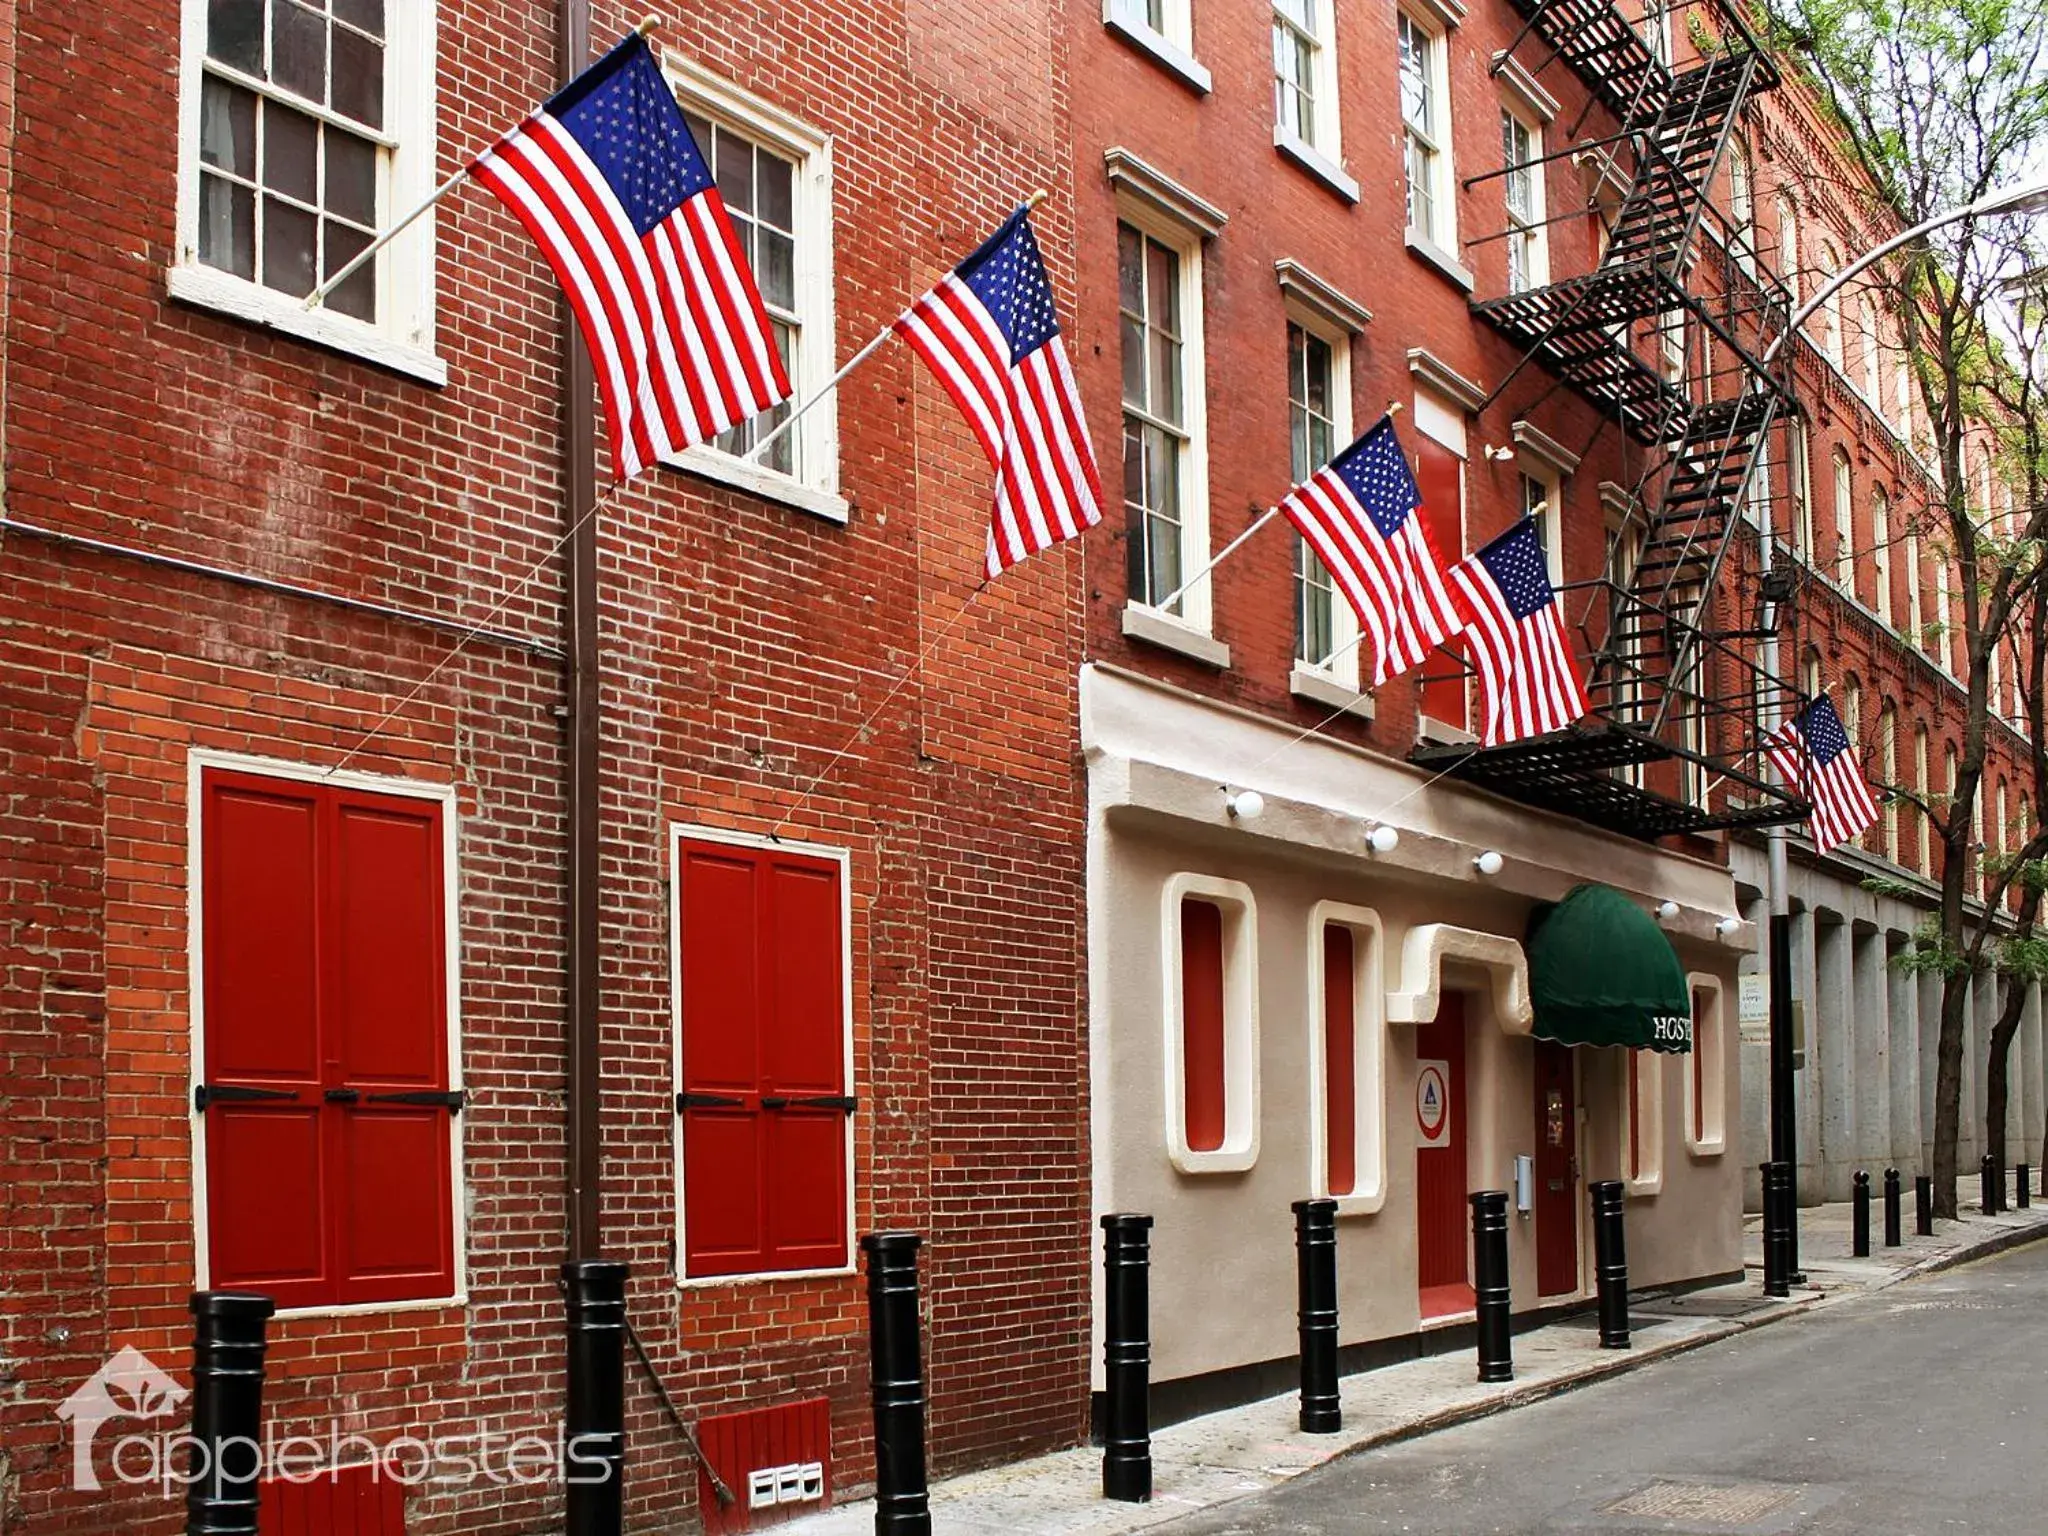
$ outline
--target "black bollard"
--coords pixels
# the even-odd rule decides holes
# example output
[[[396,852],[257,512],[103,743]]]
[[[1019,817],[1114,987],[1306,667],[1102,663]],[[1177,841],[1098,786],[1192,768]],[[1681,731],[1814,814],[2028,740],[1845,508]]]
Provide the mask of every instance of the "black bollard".
[[[1631,1347],[1624,1223],[1624,1185],[1618,1180],[1595,1181],[1590,1187],[1595,1245],[1600,1347],[1610,1349],[1626,1349]]]
[[[1153,1483],[1149,1430],[1149,1231],[1154,1223],[1150,1215],[1116,1214],[1100,1218],[1104,1234],[1105,1321],[1104,1340],[1105,1384],[1103,1496],[1121,1502],[1149,1502]]]
[[[1852,1180],[1852,1257],[1869,1257],[1871,1248],[1870,1233],[1870,1178],[1867,1170],[1855,1170]]]
[[[1471,1194],[1474,1274],[1476,1296],[1478,1380],[1483,1383],[1509,1382],[1514,1379],[1511,1338],[1511,1293],[1507,1233],[1507,1192],[1484,1191]]]
[[[1888,1247],[1899,1247],[1902,1242],[1902,1188],[1900,1171],[1895,1167],[1886,1169],[1884,1177],[1884,1244]]]
[[[1980,1206],[1983,1214],[1995,1214],[1999,1208],[1997,1184],[1997,1167],[1995,1158],[1987,1152],[1980,1161]]]
[[[564,1262],[560,1273],[566,1302],[567,1380],[564,1433],[565,1536],[619,1536],[623,1529],[623,1466],[625,1450],[625,1349],[627,1263],[598,1259]]]
[[[2016,1166],[2016,1174],[2014,1190],[2014,1203],[2016,1208],[2029,1209],[2031,1204],[2030,1176],[2032,1171],[2027,1163],[2021,1163]]]
[[[1338,1385],[1338,1311],[1336,1249],[1336,1200],[1327,1198],[1294,1201],[1292,1207],[1296,1220],[1300,1378],[1299,1425],[1303,1433],[1335,1433],[1343,1427]]]
[[[1766,1296],[1786,1297],[1790,1294],[1791,1262],[1789,1225],[1787,1208],[1790,1198],[1790,1165],[1779,1160],[1761,1165],[1763,1181],[1764,1253],[1764,1288]]]
[[[1934,1220],[1931,1175],[1916,1175],[1915,1184],[1916,1208],[1916,1236],[1931,1236],[1934,1232]]]
[[[275,1310],[272,1298],[258,1294],[205,1291],[192,1294],[188,1306],[194,1318],[192,1410],[187,1492],[186,1536],[255,1536],[259,1529],[259,1480],[262,1472],[261,1417],[267,1321]]]
[[[919,1234],[899,1231],[866,1234],[860,1242],[867,1259],[872,1409],[875,1437],[876,1481],[875,1529],[878,1536],[929,1536],[931,1529],[925,1455],[925,1399],[921,1355],[918,1266]]]

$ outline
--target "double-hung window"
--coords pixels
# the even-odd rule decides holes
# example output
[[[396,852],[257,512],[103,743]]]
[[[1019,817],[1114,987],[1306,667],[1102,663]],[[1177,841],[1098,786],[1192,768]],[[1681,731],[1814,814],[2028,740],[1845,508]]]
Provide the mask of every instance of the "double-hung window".
[[[1782,198],[1777,203],[1779,241],[1778,263],[1782,280],[1787,288],[1791,304],[1796,308],[1801,300],[1801,261],[1798,216],[1796,208],[1790,200]]]
[[[1200,409],[1196,343],[1198,247],[1178,244],[1126,221],[1118,229],[1125,501],[1130,601],[1151,608],[1171,597],[1206,556],[1206,520],[1197,483]],[[1204,629],[1207,625],[1208,599],[1204,584],[1173,601],[1169,611]]]
[[[850,1265],[850,1127],[853,1116],[846,859],[834,850],[742,842],[678,831],[674,848],[673,998],[677,1028],[680,1272],[683,1280],[843,1269]]]
[[[1556,476],[1544,473],[1532,473],[1525,469],[1520,475],[1522,512],[1534,522],[1545,554],[1549,578],[1555,587],[1563,584],[1561,481]]]
[[[1324,84],[1327,71],[1325,29],[1329,26],[1331,0],[1273,0],[1273,26],[1272,41],[1275,84],[1275,119],[1277,128],[1306,145],[1329,152],[1337,103]]]
[[[1410,235],[1453,255],[1455,244],[1455,212],[1452,200],[1449,121],[1444,36],[1405,10],[1397,13],[1398,64],[1407,190],[1407,224]]]
[[[1745,144],[1738,141],[1730,145],[1730,214],[1734,258],[1743,271],[1752,275],[1756,272],[1754,184],[1751,159]]]
[[[848,510],[838,494],[838,422],[836,396],[823,388],[835,368],[834,343],[831,152],[823,132],[697,65],[675,60],[670,73],[689,128],[718,187],[738,243],[753,271],[776,345],[793,388],[793,398],[727,431],[712,444],[686,450],[673,461],[691,472],[780,500],[833,521],[844,521]],[[788,419],[795,402],[822,395],[818,404],[757,454],[757,446]]]
[[[1858,313],[1862,356],[1862,391],[1873,410],[1881,414],[1881,362],[1879,348],[1879,334],[1876,305],[1866,296],[1860,301]]]
[[[1323,466],[1349,441],[1348,342],[1291,319],[1287,325],[1291,478],[1297,485]],[[1296,534],[1296,658],[1302,666],[1327,672],[1336,681],[1355,688],[1359,674],[1356,616],[1335,586],[1328,570],[1305,541]]]
[[[301,300],[358,255],[393,214],[426,198],[435,168],[434,5],[426,0],[185,0],[181,170],[177,256],[170,273],[170,292],[439,382],[445,372],[433,356],[433,225],[426,218],[330,292],[321,308],[308,311]]]
[[[1882,485],[1873,488],[1872,515],[1872,566],[1876,583],[1874,609],[1881,620],[1888,625],[1893,623],[1894,609],[1892,585],[1891,533],[1889,500]]]
[[[1508,225],[1506,240],[1509,292],[1520,292],[1543,285],[1548,281],[1543,166],[1539,163],[1543,154],[1542,130],[1504,107],[1501,116],[1504,168],[1503,186]]]
[[[451,1299],[458,1295],[457,1081],[452,794],[200,764],[195,770],[198,840],[194,861],[197,984],[194,1119],[199,1164],[203,1287],[263,1292],[287,1309]]]
[[[1833,457],[1835,543],[1835,578],[1837,585],[1847,591],[1853,591],[1854,570],[1853,491],[1851,466],[1847,454],[1837,447]]]

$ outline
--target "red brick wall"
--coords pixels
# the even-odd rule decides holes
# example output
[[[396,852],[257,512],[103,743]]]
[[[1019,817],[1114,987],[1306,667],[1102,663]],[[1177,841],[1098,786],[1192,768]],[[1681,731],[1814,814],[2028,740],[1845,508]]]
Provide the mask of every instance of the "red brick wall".
[[[1085,1426],[1088,1249],[1074,700],[1082,608],[1078,551],[1040,557],[984,594],[884,709],[882,699],[974,590],[990,491],[985,465],[951,405],[905,350],[891,346],[847,385],[839,402],[847,528],[665,471],[616,496],[601,514],[605,704],[603,979],[607,1249],[633,1262],[632,1314],[687,1416],[819,1393],[832,1399],[839,1488],[869,1479],[863,1281],[857,1276],[675,1289],[667,868],[670,825],[697,822],[844,846],[852,852],[858,1231],[909,1226],[926,1233],[935,1469],[1073,1443]],[[0,1081],[9,1103],[0,1284],[7,1288],[0,1525],[49,1532],[169,1531],[177,1509],[152,1498],[72,1498],[56,1403],[122,1343],[182,1369],[194,1268],[188,1094],[186,754],[194,746],[455,784],[459,799],[469,1304],[276,1324],[271,1410],[279,1426],[371,1434],[550,1431],[560,1415],[564,892],[559,662],[480,639],[451,661],[449,635],[8,534],[0,544]],[[543,573],[490,622],[552,645],[561,635],[555,290],[516,224],[478,189],[451,198],[439,219],[438,326],[450,383],[438,391],[164,298],[177,180],[174,0],[25,14],[7,344],[7,512],[24,521],[476,622],[539,561]],[[1038,223],[1065,305],[1073,302],[1064,41],[1026,0],[963,17],[920,1],[872,8],[714,3],[671,18],[662,40],[833,134],[839,355],[851,353],[1036,186],[1054,192]],[[439,128],[444,171],[542,95],[554,76],[552,7],[534,0],[442,0]],[[635,1371],[629,1500],[636,1531],[692,1528],[696,1474]],[[539,1531],[558,1518],[550,1493],[489,1487],[414,1497],[408,1527],[418,1533]],[[630,18],[610,6],[595,29],[610,37]],[[419,688],[367,747],[364,733]]]

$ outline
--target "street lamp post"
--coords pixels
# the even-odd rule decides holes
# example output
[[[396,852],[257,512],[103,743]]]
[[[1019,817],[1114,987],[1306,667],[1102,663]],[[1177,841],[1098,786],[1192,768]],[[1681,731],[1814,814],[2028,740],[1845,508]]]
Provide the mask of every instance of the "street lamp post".
[[[1786,830],[1782,824],[1767,828],[1769,991],[1770,1132],[1771,1160],[1786,1163],[1793,1176],[1793,1246],[1791,1267],[1797,1271],[1797,1132],[1794,1101],[1790,936],[1787,879]],[[2048,206],[2048,178],[1992,193],[1916,225],[1857,257],[1831,276],[1791,316],[1782,334],[1766,349],[1761,362],[1767,369],[1809,318],[1859,274],[1896,251],[1949,224],[2001,213],[2035,211]],[[1769,503],[1762,508],[1759,567],[1767,581],[1774,563],[1774,534]],[[1761,641],[1761,663],[1767,677],[1777,677],[1779,662],[1774,616]],[[1777,692],[1767,689],[1760,727],[1766,741],[1779,730]]]

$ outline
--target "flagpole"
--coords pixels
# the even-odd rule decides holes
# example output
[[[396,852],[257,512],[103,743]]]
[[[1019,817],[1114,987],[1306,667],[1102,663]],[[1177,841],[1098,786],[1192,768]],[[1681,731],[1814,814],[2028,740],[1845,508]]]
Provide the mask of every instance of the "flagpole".
[[[1266,510],[1238,536],[1166,597],[1148,605],[1156,610],[1167,611],[1196,584],[1208,576],[1218,566],[1279,513],[1279,505]],[[1403,407],[1401,402],[1393,401],[1388,404],[1386,414],[1389,418]]]
[[[326,297],[371,260],[384,247],[432,209],[469,176],[488,153],[488,149],[472,158],[440,184],[427,198],[397,221],[377,234],[369,244],[341,268],[316,287],[304,300],[304,309],[311,310],[322,306]],[[661,25],[659,15],[648,14],[634,30],[642,37],[651,36]]]
[[[838,384],[895,334],[896,320],[892,321],[858,351],[807,399],[798,406],[773,429],[757,441],[747,453],[741,456],[741,462],[756,462],[777,441],[794,427],[800,419],[832,392]],[[1028,211],[1037,207],[1049,194],[1044,188],[1033,192],[1026,198],[1023,206]]]

